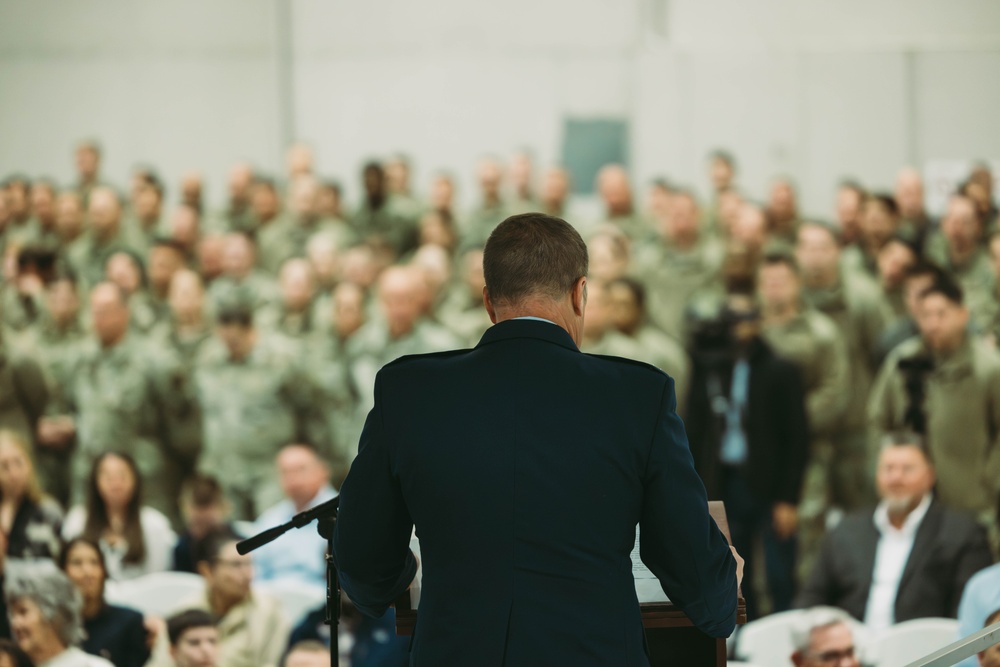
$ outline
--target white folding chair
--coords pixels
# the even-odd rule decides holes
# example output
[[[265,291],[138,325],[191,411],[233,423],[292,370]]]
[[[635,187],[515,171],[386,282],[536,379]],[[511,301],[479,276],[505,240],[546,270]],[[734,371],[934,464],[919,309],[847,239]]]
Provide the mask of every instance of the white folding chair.
[[[802,609],[776,613],[748,623],[739,631],[736,640],[736,656],[749,662],[764,665],[789,665],[794,649],[792,638],[792,629],[803,613]]]
[[[926,656],[955,641],[958,631],[958,620],[947,618],[925,618],[906,621],[895,625],[874,637],[869,655],[873,663],[881,667],[901,667]]]
[[[294,626],[298,624],[306,614],[322,606],[326,600],[326,592],[324,588],[293,580],[281,580],[260,582],[254,584],[254,590],[269,596],[278,600],[288,621]]]
[[[249,538],[259,532],[256,526],[256,523],[252,521],[233,521],[233,530],[243,539]]]
[[[165,616],[175,611],[184,600],[195,596],[204,590],[204,580],[198,575],[182,572],[161,572],[145,575],[136,579],[118,582],[106,588],[106,599],[111,603],[133,608],[145,614]]]

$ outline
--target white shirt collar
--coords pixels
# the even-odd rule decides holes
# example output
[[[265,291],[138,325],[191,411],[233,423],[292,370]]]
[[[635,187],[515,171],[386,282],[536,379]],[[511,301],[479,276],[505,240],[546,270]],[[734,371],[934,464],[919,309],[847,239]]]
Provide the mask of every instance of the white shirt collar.
[[[898,529],[890,523],[886,501],[879,502],[874,514],[874,524],[881,534],[894,533],[909,536],[914,536],[927,512],[932,501],[932,494],[928,492],[914,510],[910,512],[904,521],[902,527]]]
[[[532,316],[520,316],[522,317],[511,318],[517,320],[531,320],[545,322],[556,325],[550,320],[538,317]]]

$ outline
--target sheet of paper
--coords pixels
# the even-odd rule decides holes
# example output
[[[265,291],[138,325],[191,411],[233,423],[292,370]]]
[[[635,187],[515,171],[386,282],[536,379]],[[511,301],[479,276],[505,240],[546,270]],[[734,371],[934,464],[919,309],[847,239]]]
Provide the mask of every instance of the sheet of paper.
[[[631,556],[633,574],[638,601],[642,603],[657,602],[669,602],[668,598],[664,593],[658,579],[646,566],[640,558],[640,530],[636,525],[636,537]]]

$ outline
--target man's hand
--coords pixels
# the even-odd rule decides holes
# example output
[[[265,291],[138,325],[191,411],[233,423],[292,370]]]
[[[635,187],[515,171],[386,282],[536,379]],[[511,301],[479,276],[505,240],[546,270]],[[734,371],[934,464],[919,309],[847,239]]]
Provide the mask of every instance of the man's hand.
[[[739,588],[742,584],[744,569],[744,559],[740,556],[735,548],[731,546],[732,554],[736,562],[737,568],[737,580],[738,586]]]
[[[774,530],[778,538],[783,540],[789,538],[796,532],[798,524],[798,514],[796,506],[790,503],[780,502],[774,505],[772,521]]]

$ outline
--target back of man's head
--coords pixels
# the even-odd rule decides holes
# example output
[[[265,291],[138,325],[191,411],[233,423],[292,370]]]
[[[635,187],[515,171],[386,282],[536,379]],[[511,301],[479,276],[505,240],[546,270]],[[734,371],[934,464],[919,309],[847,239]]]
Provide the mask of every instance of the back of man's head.
[[[324,667],[330,664],[330,651],[328,647],[318,641],[312,640],[302,640],[293,645],[287,654],[283,663],[283,667]]]
[[[494,229],[484,249],[483,266],[487,292],[494,304],[513,305],[528,299],[542,297],[558,300],[569,294],[577,280],[588,273],[588,253],[586,245],[579,233],[566,220],[539,213],[527,213],[509,217]]]

